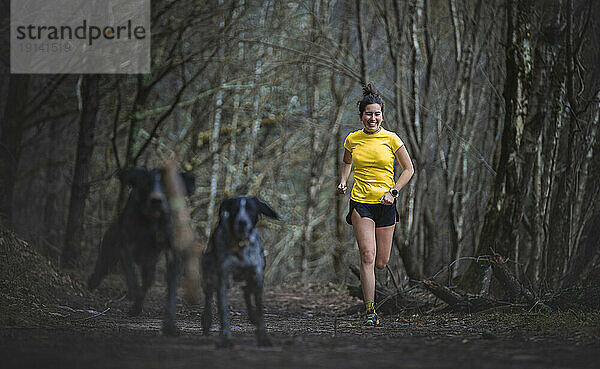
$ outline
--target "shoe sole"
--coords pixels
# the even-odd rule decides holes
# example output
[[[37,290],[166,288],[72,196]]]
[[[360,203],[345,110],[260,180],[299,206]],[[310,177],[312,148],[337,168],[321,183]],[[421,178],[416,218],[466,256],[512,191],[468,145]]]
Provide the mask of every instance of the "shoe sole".
[[[379,320],[375,322],[363,322],[363,326],[366,327],[380,327],[381,325],[380,321]]]

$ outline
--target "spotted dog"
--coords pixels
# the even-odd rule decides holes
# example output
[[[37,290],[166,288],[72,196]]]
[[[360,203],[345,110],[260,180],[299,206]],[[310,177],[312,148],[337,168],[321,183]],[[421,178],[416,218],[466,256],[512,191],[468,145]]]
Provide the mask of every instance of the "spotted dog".
[[[266,204],[254,197],[237,197],[226,199],[220,203],[218,223],[213,231],[202,260],[203,265],[205,304],[202,320],[204,334],[208,335],[212,321],[212,298],[216,291],[217,297],[218,312],[221,323],[220,346],[231,346],[231,332],[228,318],[227,299],[227,286],[231,277],[236,281],[242,281],[246,283],[243,289],[249,319],[256,327],[257,344],[261,346],[270,346],[271,342],[267,334],[264,319],[263,292],[263,275],[265,264],[263,247],[256,226],[260,214],[278,220],[278,215]]]

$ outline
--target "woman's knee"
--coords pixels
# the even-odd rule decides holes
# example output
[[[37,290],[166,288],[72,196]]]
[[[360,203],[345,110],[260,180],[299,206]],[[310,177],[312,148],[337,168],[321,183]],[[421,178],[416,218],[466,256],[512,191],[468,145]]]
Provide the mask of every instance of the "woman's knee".
[[[388,260],[379,260],[379,259],[375,261],[375,267],[378,269],[383,269],[387,266]]]
[[[389,256],[385,257],[377,257],[375,261],[375,267],[378,269],[384,269],[387,265],[389,261]]]
[[[361,250],[360,253],[361,263],[364,265],[371,265],[375,263],[375,251],[371,250]]]

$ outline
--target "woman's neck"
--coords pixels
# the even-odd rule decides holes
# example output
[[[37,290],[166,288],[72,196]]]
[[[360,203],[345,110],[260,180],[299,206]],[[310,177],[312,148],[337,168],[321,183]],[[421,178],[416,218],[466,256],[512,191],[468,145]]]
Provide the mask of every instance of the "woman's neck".
[[[367,130],[363,128],[363,132],[366,134],[370,135],[375,134],[379,132],[380,132],[381,128],[381,125],[377,130],[372,132],[368,131]]]

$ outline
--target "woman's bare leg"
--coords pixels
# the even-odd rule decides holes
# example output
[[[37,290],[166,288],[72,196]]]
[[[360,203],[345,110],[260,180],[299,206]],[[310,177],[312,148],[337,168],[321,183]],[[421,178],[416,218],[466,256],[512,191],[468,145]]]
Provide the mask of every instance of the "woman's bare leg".
[[[375,228],[376,250],[375,267],[379,269],[385,268],[389,260],[390,256],[395,225],[391,225],[393,226]]]
[[[369,218],[360,216],[354,209],[351,216],[355,236],[358,244],[360,255],[360,276],[364,299],[364,301],[374,301],[375,283],[375,278],[374,271],[376,251],[376,235],[375,224],[373,220]]]

